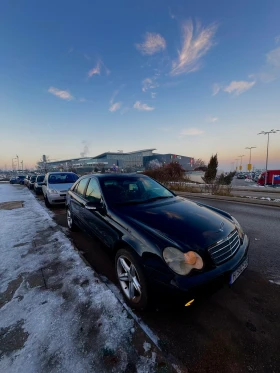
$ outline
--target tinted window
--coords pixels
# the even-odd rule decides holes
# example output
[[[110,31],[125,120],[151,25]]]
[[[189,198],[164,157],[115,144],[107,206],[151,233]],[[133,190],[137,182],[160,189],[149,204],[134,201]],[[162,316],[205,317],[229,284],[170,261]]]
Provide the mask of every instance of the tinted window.
[[[100,189],[98,183],[96,179],[92,178],[90,181],[86,191],[85,198],[90,202],[92,202],[97,203],[101,201],[101,194]]]
[[[77,186],[77,188],[75,188],[75,191],[78,195],[83,196],[85,189],[86,186],[88,182],[88,178],[85,178],[81,180]]]
[[[144,203],[156,198],[171,198],[175,196],[172,193],[152,179],[144,177],[139,177],[115,178],[111,177],[113,178],[103,180],[102,178],[101,183],[102,190],[104,194],[105,200],[110,203],[118,204],[123,203]]]
[[[48,183],[51,184],[69,183],[73,183],[77,181],[78,180],[78,176],[76,174],[72,173],[61,173],[57,174],[50,174],[48,178]]]
[[[36,182],[43,182],[44,178],[44,175],[40,175],[42,176],[38,176],[36,180],[38,181]]]
[[[32,182],[35,182],[36,178],[36,176],[32,176],[31,179]]]

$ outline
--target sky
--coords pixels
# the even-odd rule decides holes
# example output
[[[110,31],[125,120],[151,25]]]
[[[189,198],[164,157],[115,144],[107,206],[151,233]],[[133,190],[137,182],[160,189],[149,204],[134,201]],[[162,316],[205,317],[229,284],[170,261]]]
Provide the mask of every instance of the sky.
[[[140,149],[155,148],[160,153],[173,153],[202,159],[207,163],[211,155],[217,153],[220,167],[226,170],[232,168],[239,156],[244,155],[242,164],[248,164],[249,152],[245,147],[256,147],[252,152],[252,164],[259,169],[265,166],[267,137],[257,133],[280,128],[280,2],[276,0],[194,1],[178,0],[131,1],[127,0],[66,1],[2,0],[0,18],[0,168],[11,168],[12,159],[17,155],[24,163],[24,167],[33,167],[45,153],[52,160],[77,158],[83,155],[94,156],[107,151],[132,151]],[[280,132],[270,136],[269,157],[269,168],[280,168]]]

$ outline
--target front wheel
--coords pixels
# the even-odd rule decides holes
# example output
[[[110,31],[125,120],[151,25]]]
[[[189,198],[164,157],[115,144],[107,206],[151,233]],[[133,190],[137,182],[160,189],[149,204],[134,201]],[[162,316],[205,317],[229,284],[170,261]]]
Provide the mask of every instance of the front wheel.
[[[115,265],[116,273],[122,292],[124,295],[127,303],[134,309],[139,310],[143,310],[147,308],[148,304],[148,297],[146,281],[144,274],[136,256],[137,255],[126,249],[122,249],[117,252],[116,256]]]
[[[76,224],[74,223],[72,214],[70,209],[68,207],[67,210],[67,222],[68,228],[72,231],[77,231],[78,228]]]

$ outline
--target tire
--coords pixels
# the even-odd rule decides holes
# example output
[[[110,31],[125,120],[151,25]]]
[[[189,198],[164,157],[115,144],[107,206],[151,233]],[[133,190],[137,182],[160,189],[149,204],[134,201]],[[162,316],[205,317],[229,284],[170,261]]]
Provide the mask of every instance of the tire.
[[[117,278],[122,292],[127,303],[132,309],[144,311],[148,306],[148,299],[147,284],[145,276],[137,258],[136,254],[129,250],[124,248],[119,250],[116,255],[115,262],[115,269]],[[121,276],[123,279],[122,281]]]
[[[50,208],[51,206],[51,205],[48,199],[47,194],[44,198],[45,203],[46,207]]]
[[[73,219],[73,217],[70,209],[68,208],[66,209],[67,219],[67,225],[69,229],[69,230],[73,232],[78,230],[78,228]]]

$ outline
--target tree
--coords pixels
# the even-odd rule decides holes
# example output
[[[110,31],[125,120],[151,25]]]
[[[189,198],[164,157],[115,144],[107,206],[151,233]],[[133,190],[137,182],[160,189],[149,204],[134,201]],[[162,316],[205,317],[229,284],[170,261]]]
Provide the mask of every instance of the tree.
[[[206,184],[211,184],[215,181],[217,173],[218,163],[217,154],[213,155],[215,156],[212,155],[209,162],[207,166],[207,169],[203,178],[202,178]]]
[[[193,166],[194,170],[198,169],[196,168],[206,167],[205,162],[201,159],[195,159]]]
[[[234,171],[235,172],[230,172],[226,175],[225,175],[222,173],[218,179],[219,180],[217,180],[219,184],[224,185],[230,185],[232,182],[234,175],[235,177],[236,172]]]

